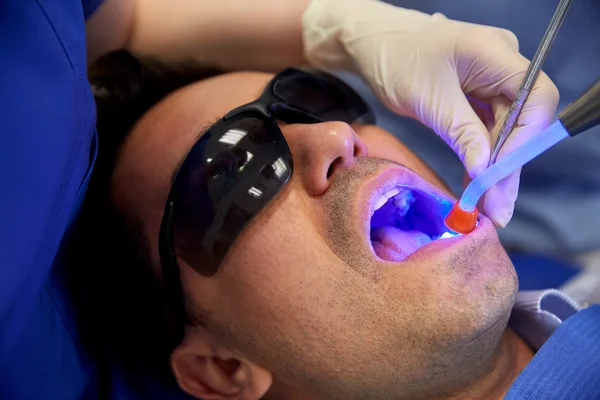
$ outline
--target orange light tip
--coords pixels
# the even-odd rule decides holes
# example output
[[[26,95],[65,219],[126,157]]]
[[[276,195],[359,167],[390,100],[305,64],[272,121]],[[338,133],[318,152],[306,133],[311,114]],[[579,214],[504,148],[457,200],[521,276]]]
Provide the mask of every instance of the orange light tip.
[[[473,211],[466,211],[461,208],[458,201],[457,201],[452,208],[450,212],[445,219],[445,225],[451,230],[457,233],[466,234],[472,232],[475,228],[477,224],[478,211],[476,207]]]

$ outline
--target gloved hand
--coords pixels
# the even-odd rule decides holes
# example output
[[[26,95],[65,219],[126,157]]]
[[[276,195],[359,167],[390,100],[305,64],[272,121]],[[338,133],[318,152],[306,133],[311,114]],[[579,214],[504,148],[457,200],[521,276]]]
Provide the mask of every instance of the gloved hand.
[[[529,63],[518,51],[518,41],[515,35],[504,29],[449,20],[440,14],[431,15],[397,7],[376,0],[312,0],[303,16],[303,35],[305,55],[310,63],[320,68],[344,69],[359,73],[369,84],[381,101],[395,112],[418,120],[435,131],[460,157],[471,179],[487,168],[492,147],[504,118],[517,92]],[[529,96],[514,130],[499,155],[500,159],[539,132],[551,122],[558,103],[558,91],[547,75],[541,72]],[[512,217],[518,190],[520,170],[491,188],[482,199],[483,212],[498,226],[504,227]]]

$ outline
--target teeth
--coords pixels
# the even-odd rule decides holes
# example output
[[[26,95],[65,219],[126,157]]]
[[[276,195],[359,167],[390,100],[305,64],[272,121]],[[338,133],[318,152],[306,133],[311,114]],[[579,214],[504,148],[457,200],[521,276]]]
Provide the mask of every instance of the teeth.
[[[398,191],[397,195],[393,198],[397,199],[404,198],[409,196],[412,197],[412,193],[411,193],[410,189],[402,188],[398,188],[397,187]]]
[[[393,201],[396,206],[398,210],[397,212],[400,217],[404,217],[415,200],[410,190],[406,189],[401,189],[397,195],[395,196]]]
[[[415,200],[410,189],[399,187],[395,187],[397,188],[390,189],[382,194],[376,202],[374,206],[373,213],[378,210],[384,205],[386,204],[389,199],[393,199],[393,203],[395,204],[398,209],[397,214],[401,217],[405,216],[409,209]]]
[[[376,202],[374,206],[374,211],[375,211],[381,208],[388,200],[388,198],[384,196],[381,196]]]
[[[396,188],[391,189],[387,191],[383,194],[384,197],[391,198],[395,196],[400,192],[400,188],[396,187]]]
[[[400,198],[395,198],[393,202],[397,207],[403,209],[403,208],[407,208],[409,205],[409,200],[407,197],[404,197]]]

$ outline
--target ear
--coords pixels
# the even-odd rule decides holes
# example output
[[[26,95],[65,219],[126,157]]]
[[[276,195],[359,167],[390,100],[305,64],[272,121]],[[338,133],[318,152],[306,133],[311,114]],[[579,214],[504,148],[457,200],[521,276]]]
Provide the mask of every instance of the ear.
[[[247,360],[218,344],[208,332],[199,326],[186,331],[183,341],[172,353],[170,359],[171,368],[181,389],[191,395],[204,400],[259,400],[268,390],[272,384],[272,374],[263,368]]]

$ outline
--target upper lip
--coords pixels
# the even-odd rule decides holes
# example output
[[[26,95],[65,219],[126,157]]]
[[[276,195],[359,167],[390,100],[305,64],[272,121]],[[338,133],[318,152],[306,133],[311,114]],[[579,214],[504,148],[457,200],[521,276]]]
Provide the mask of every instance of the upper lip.
[[[410,169],[399,165],[379,170],[377,176],[368,180],[359,187],[356,199],[356,201],[360,203],[356,204],[359,215],[359,219],[365,223],[363,227],[368,239],[370,236],[370,225],[375,203],[379,197],[389,190],[399,186],[405,186],[411,188],[418,189],[452,205],[456,200],[435,186],[426,181]]]

